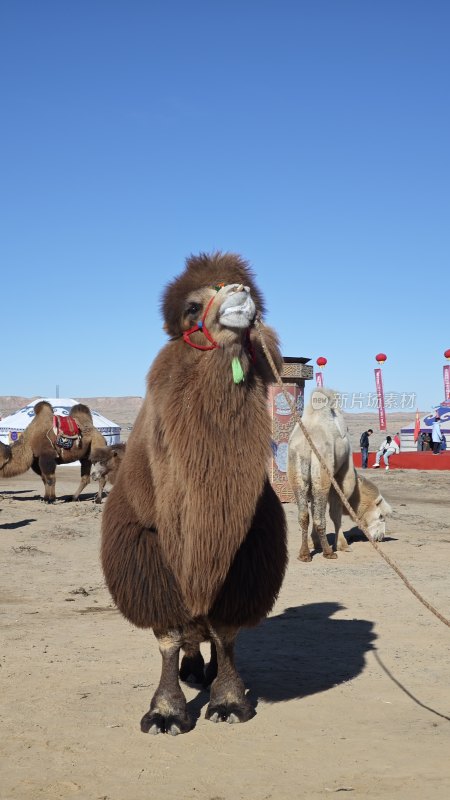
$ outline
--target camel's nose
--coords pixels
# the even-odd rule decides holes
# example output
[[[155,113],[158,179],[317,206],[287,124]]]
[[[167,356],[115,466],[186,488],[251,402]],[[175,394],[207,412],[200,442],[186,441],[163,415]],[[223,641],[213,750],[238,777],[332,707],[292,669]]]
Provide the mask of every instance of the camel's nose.
[[[250,288],[241,284],[239,285],[235,284],[237,285],[233,286],[232,291],[237,293],[242,292],[250,293]]]

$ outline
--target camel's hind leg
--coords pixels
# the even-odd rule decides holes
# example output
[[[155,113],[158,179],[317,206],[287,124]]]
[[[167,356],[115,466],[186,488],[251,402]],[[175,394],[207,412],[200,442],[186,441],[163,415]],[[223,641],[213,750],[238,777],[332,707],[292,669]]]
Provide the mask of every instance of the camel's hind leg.
[[[185,638],[182,647],[185,654],[182,659],[179,674],[182,681],[191,681],[197,684],[203,685],[205,676],[204,672],[205,664],[200,648],[200,643],[205,639],[201,628],[194,628],[190,631],[185,631]]]
[[[181,680],[186,681],[192,679],[195,683],[200,684],[205,688],[209,687],[217,675],[217,652],[213,641],[211,644],[211,651],[210,660],[206,666],[198,644],[193,646],[182,646],[185,653],[182,660],[180,668],[180,676]]]
[[[301,545],[298,557],[298,560],[305,562],[309,562],[312,560],[308,541],[309,516],[308,501],[302,492],[294,490],[298,507],[298,520],[301,533]]]
[[[155,632],[162,658],[162,670],[159,685],[151,701],[150,709],[141,720],[141,730],[145,733],[157,734],[162,733],[169,733],[174,736],[189,731],[192,725],[186,709],[186,699],[180,687],[178,678],[179,660],[179,652],[184,639],[179,629],[162,632]]]
[[[235,668],[234,661],[234,644],[238,629],[233,627],[215,625],[214,629],[211,625],[210,630],[217,654],[217,675],[211,686],[211,695],[206,714],[206,718],[214,722],[224,721],[230,723],[245,722],[254,716],[255,712],[252,705],[245,696],[245,687]]]

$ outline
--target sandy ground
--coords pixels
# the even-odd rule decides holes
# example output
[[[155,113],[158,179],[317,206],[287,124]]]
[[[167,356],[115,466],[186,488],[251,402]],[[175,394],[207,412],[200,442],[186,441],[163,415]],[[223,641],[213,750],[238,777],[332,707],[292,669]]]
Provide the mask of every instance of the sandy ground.
[[[450,629],[437,620],[410,593],[367,541],[355,540],[351,551],[330,562],[317,555],[309,565],[296,560],[299,544],[295,505],[284,506],[289,525],[291,559],[281,594],[271,617],[257,628],[240,634],[237,663],[257,709],[256,717],[244,725],[214,724],[203,719],[208,694],[193,687],[184,687],[196,728],[179,737],[143,735],[138,727],[159,678],[160,658],[152,633],[133,629],[115,610],[103,582],[99,562],[99,542],[102,507],[93,505],[91,486],[78,504],[59,502],[50,508],[40,503],[41,481],[31,472],[0,484],[0,525],[2,641],[1,651],[2,717],[0,795],[2,799],[81,798],[88,800],[142,800],[152,798],[199,800],[266,800],[273,798],[325,798],[344,791],[356,798],[442,799],[450,797]],[[395,511],[383,547],[428,600],[449,618],[450,473],[393,470],[375,477]],[[78,470],[66,466],[57,472],[57,496],[69,495],[77,485]]]

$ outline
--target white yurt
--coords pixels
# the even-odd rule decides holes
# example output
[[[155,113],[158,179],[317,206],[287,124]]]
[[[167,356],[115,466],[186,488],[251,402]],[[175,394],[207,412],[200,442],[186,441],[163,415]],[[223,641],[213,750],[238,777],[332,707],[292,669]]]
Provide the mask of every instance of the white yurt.
[[[426,432],[431,433],[433,422],[437,414],[440,418],[440,424],[441,432],[445,435],[449,448],[450,446],[450,401],[443,401],[440,405],[435,407],[432,413],[420,417],[420,432]],[[415,419],[406,427],[402,428],[400,432],[401,452],[413,451],[417,451],[417,442],[414,441]]]
[[[0,420],[0,440],[5,444],[10,444],[17,440],[35,416],[34,407],[39,401],[44,400],[52,405],[55,414],[61,416],[69,416],[71,408],[79,401],[69,398],[40,398],[31,401],[28,405],[14,413]],[[108,419],[95,410],[91,409],[94,425],[104,436],[108,445],[115,444],[120,442],[120,434],[121,428],[114,422]]]

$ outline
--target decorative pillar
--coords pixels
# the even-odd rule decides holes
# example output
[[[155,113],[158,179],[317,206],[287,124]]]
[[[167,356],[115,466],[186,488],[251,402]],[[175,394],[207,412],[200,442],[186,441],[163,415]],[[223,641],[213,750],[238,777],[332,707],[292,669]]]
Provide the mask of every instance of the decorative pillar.
[[[379,427],[380,431],[386,431],[386,421],[384,397],[384,393],[381,367],[387,359],[387,357],[384,353],[380,353],[375,356],[375,358],[380,367],[374,369],[378,403],[379,419]]]
[[[278,384],[272,384],[269,388],[268,404],[272,422],[272,457],[269,464],[269,475],[273,488],[282,502],[295,502],[295,498],[287,477],[287,461],[288,441],[295,424],[295,418],[290,406]],[[291,357],[284,357],[284,363],[281,375],[284,388],[293,398],[297,410],[300,415],[303,413],[305,380],[313,379],[313,366],[308,364],[309,358]]]

